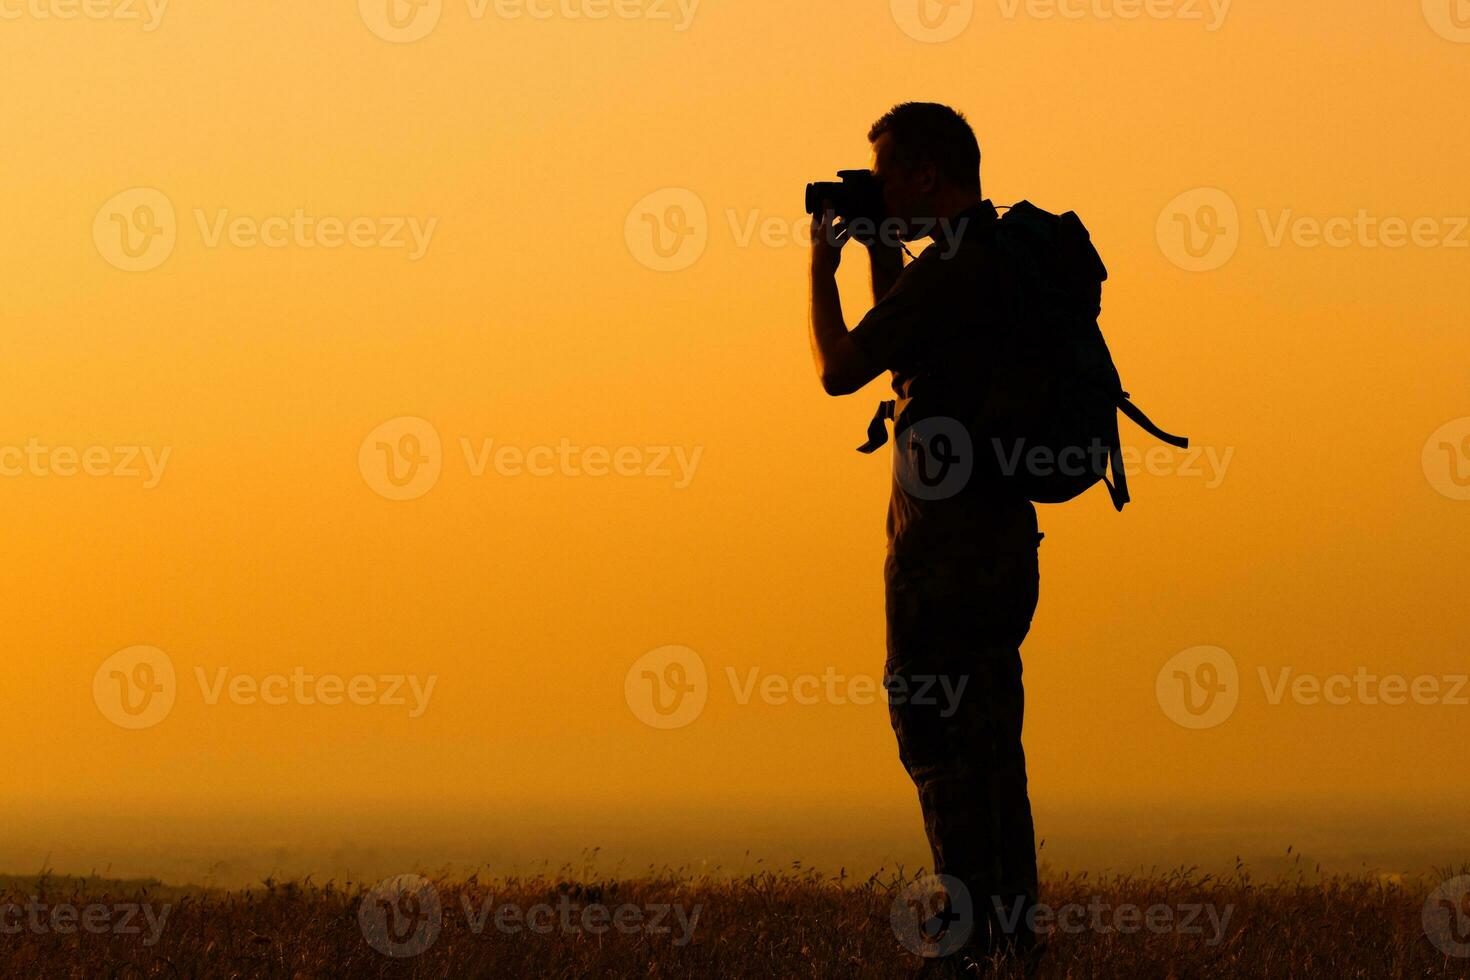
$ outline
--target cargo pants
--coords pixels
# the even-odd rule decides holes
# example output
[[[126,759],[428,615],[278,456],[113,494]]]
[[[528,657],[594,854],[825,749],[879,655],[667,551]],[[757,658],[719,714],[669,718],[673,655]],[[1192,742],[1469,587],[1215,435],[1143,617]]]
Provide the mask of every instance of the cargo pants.
[[[890,555],[885,564],[888,657],[885,672],[891,722],[897,737],[900,759],[917,788],[935,873],[957,879],[967,891],[973,914],[969,947],[985,955],[1007,947],[1024,953],[1036,942],[1027,920],[1037,900],[1037,862],[1022,740],[1024,701],[1020,647],[1029,629],[1038,599],[1039,573],[1036,547],[1022,545],[972,557],[930,561]]]

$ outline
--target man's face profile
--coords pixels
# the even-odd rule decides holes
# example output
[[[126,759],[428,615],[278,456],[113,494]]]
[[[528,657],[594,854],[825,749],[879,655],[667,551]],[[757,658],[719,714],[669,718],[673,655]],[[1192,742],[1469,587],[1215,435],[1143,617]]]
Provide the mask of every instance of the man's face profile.
[[[874,157],[872,169],[882,184],[886,217],[903,221],[902,238],[907,242],[923,236],[920,231],[922,219],[932,219],[932,202],[937,176],[934,164],[926,162],[910,168],[899,161],[893,133],[883,133],[873,145]]]

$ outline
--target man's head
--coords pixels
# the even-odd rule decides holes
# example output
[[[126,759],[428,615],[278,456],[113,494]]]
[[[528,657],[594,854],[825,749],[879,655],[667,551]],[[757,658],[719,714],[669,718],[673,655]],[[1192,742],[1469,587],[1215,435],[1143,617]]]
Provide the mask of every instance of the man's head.
[[[911,240],[925,231],[918,222],[947,219],[982,199],[979,171],[981,154],[974,132],[962,114],[941,104],[908,102],[894,107],[873,125],[868,136],[874,151],[873,173],[882,181],[887,216],[903,220],[908,228],[904,238]]]

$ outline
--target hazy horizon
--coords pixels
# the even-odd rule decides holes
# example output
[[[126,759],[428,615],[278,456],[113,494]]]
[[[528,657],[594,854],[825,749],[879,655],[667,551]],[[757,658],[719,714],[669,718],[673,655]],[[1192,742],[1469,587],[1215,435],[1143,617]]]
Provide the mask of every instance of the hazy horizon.
[[[112,811],[106,836],[96,833],[96,817],[80,811],[25,814],[0,837],[0,874],[30,875],[47,868],[58,874],[158,879],[168,884],[244,887],[272,878],[367,881],[410,872],[489,877],[571,868],[600,876],[636,874],[651,868],[738,875],[794,865],[861,879],[881,869],[915,871],[930,861],[914,805],[793,806],[726,803],[722,807],[605,811],[591,805],[554,809],[443,806],[416,810],[378,801],[327,812],[307,806],[266,812],[230,807],[168,813]],[[1041,863],[1054,872],[1126,873],[1194,866],[1216,874],[1234,869],[1237,857],[1257,877],[1308,872],[1414,876],[1466,859],[1463,829],[1451,800],[1349,808],[1340,801],[1205,805],[1184,802],[1103,806],[1036,802]]]

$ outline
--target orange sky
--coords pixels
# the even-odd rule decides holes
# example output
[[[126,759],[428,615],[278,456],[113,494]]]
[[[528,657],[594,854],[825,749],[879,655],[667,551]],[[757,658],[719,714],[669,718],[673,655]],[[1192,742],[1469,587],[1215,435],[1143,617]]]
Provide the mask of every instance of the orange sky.
[[[495,812],[564,803],[572,834],[601,807],[692,806],[716,832],[731,802],[903,806],[913,799],[880,704],[741,702],[728,677],[880,674],[886,462],[853,453],[882,384],[840,402],[821,395],[807,353],[801,185],[867,162],[866,127],[895,100],[941,99],[967,112],[983,144],[986,194],[1081,214],[1111,270],[1102,322],[1127,386],[1156,420],[1202,446],[1200,462],[1157,456],[1120,517],[1100,491],[1043,513],[1042,600],[1026,652],[1029,758],[1037,803],[1453,797],[1470,706],[1272,703],[1260,674],[1452,676],[1469,672],[1463,572],[1470,504],[1435,462],[1441,426],[1470,416],[1465,160],[1470,48],[1450,6],[1157,2],[1131,19],[1127,0],[962,4],[918,14],[902,0],[820,3],[559,0],[522,7],[445,2],[423,38],[398,44],[373,33],[373,4],[171,5],[141,19],[57,19],[60,0],[0,1],[0,125],[6,162],[4,355],[0,369],[0,501],[8,518],[3,570],[11,675],[0,696],[14,747],[0,784],[8,810],[332,805],[391,797]],[[220,677],[289,675],[435,677],[425,705],[209,702]],[[623,694],[634,661],[668,644],[697,651],[712,678],[702,714],[674,732],[643,725]],[[1239,706],[1216,728],[1189,730],[1161,711],[1155,680],[1172,656],[1199,645],[1225,649],[1240,668]],[[106,659],[138,644],[164,651],[178,676],[173,707],[151,728],[126,729],[100,711],[92,682]],[[408,417],[439,439],[436,481],[413,500],[387,500],[371,465],[380,424]],[[1222,199],[1226,252],[1191,261],[1168,229]],[[129,272],[114,214],[170,252],[155,268]],[[865,308],[862,264],[850,255],[841,276],[849,317]],[[658,256],[644,214],[695,251]],[[1342,246],[1316,244],[1300,217],[1331,225]],[[1396,248],[1390,219],[1431,222]]]

